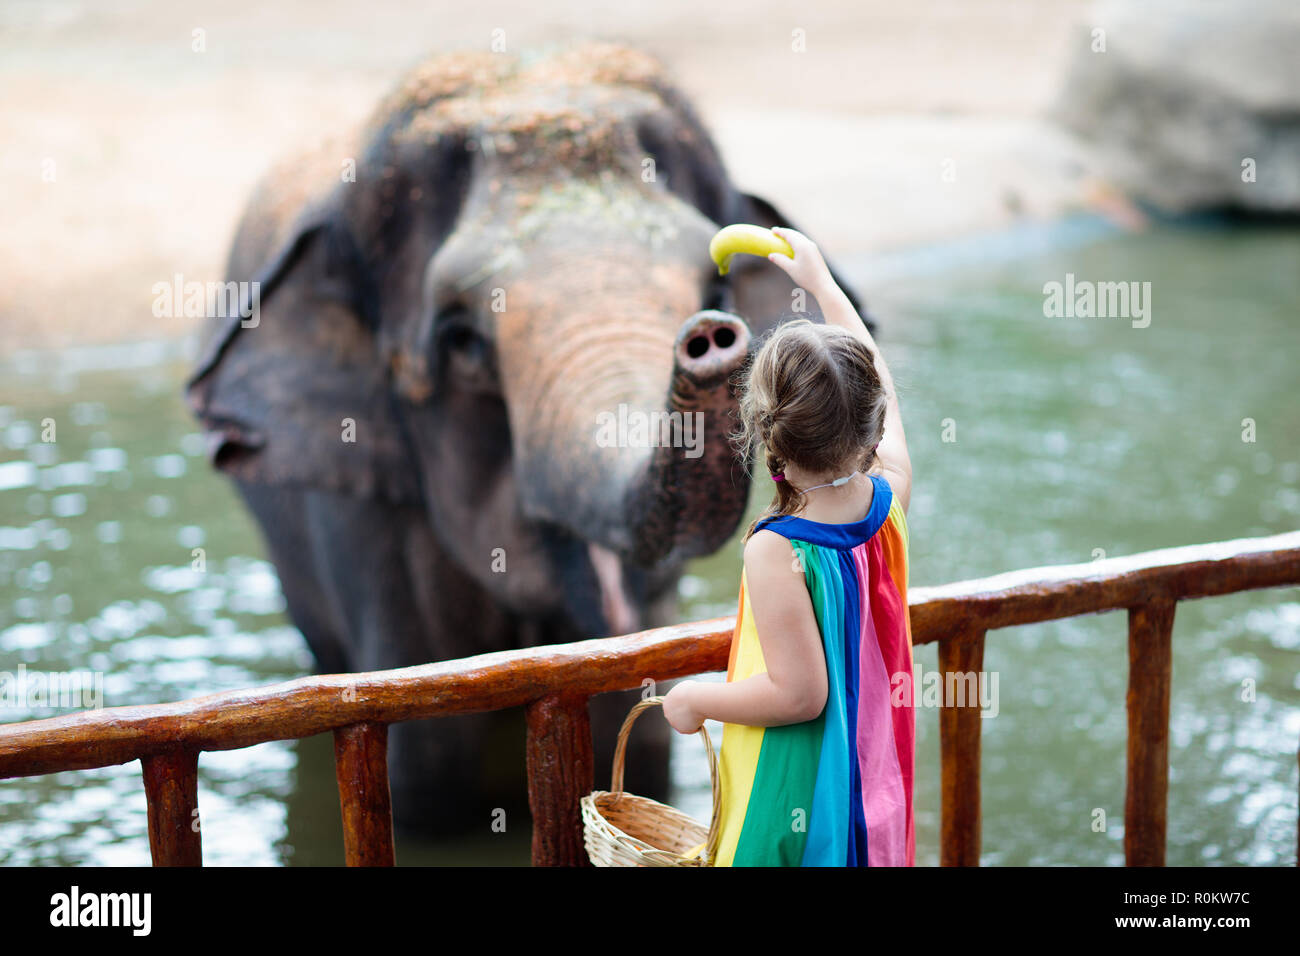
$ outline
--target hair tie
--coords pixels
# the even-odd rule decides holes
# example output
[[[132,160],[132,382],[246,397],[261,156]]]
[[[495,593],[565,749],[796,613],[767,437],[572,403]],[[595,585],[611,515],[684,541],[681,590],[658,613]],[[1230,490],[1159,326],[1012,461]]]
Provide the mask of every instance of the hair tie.
[[[776,482],[784,481],[785,477],[783,473],[776,473],[771,476],[772,480]]]

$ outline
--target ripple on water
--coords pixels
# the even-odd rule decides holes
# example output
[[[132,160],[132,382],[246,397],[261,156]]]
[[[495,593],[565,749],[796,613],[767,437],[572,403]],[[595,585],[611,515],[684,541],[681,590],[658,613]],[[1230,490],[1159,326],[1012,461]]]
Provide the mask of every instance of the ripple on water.
[[[0,463],[0,491],[29,487],[35,484],[37,480],[37,468],[30,462],[22,460]]]

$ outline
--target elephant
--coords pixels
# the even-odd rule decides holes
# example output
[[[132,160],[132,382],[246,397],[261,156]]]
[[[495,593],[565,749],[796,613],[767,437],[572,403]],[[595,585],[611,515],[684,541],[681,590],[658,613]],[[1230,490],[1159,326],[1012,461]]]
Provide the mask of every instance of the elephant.
[[[697,113],[657,60],[633,47],[581,42],[535,54],[459,53],[432,57],[411,72],[362,125],[273,168],[256,187],[234,235],[225,275],[254,292],[209,321],[185,395],[207,438],[210,462],[232,480],[260,527],[292,618],[324,673],[370,671],[626,633],[675,621],[677,581],[687,559],[716,551],[736,530],[747,504],[749,460],[732,445],[737,377],[758,337],[792,314],[794,287],[781,271],[750,256],[721,278],[708,255],[709,239],[723,223],[791,224],[772,204],[733,186]],[[393,816],[399,830],[431,835],[486,831],[495,808],[526,809],[522,712],[518,709],[392,724],[388,744]],[[667,722],[640,722],[628,750],[626,788],[662,801],[669,794]],[[608,780],[616,732],[638,692],[599,694],[590,701],[597,786]],[[639,440],[603,424],[650,421]],[[821,320],[810,296],[803,316]]]

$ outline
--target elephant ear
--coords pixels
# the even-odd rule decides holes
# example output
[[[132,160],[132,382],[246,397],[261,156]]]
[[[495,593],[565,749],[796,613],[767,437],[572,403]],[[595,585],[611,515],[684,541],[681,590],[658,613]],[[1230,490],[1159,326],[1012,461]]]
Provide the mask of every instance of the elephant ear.
[[[377,341],[374,298],[362,258],[343,217],[339,185],[318,200],[296,207],[302,211],[280,228],[275,221],[277,187],[273,181],[256,195],[235,239],[226,280],[240,283],[241,307],[236,314],[215,319],[198,366],[187,385],[187,400],[207,433],[209,454],[214,466],[242,482],[273,485],[297,485],[348,494],[404,501],[419,500],[419,486]]]
[[[733,261],[729,274],[735,298],[736,311],[758,331],[764,331],[795,315],[792,300],[793,283],[786,274],[758,257],[738,256]],[[779,226],[803,231],[765,199],[747,193],[738,193],[727,221],[735,223],[744,222],[766,227]],[[833,278],[848,297],[870,331],[875,332],[876,324],[850,286],[827,259]],[[811,317],[820,318],[820,311],[815,300],[809,295],[806,307]]]

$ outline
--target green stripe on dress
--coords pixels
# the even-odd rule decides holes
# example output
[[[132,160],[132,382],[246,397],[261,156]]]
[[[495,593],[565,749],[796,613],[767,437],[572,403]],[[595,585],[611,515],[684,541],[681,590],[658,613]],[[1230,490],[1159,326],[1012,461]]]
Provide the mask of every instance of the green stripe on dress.
[[[823,735],[824,714],[811,721],[765,729],[753,788],[748,802],[742,831],[738,839],[733,866],[800,866],[804,852]]]
[[[825,712],[814,720],[765,729],[742,830],[738,840],[733,866],[800,866],[804,854],[824,734]],[[816,549],[804,542],[795,540],[790,542],[807,568],[808,562],[817,560]]]

